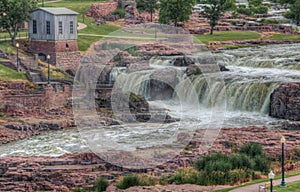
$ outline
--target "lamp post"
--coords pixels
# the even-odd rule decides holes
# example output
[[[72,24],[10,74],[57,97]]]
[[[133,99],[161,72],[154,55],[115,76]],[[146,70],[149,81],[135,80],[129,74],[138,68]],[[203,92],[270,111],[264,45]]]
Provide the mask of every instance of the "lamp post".
[[[280,141],[282,145],[282,180],[280,186],[280,187],[284,188],[282,187],[286,187],[286,184],[284,178],[284,171],[285,173],[284,168],[284,148],[285,138],[286,137],[282,136]]]
[[[272,169],[269,174],[268,175],[268,176],[270,180],[270,192],[273,192],[273,180],[275,175],[274,174],[272,171]]]
[[[16,60],[17,64],[16,62],[17,66],[17,72],[19,72],[19,56],[18,55],[19,43],[15,43],[17,44],[15,45],[17,49],[17,62]]]
[[[50,56],[48,53],[47,57],[48,67],[48,85],[50,85]]]

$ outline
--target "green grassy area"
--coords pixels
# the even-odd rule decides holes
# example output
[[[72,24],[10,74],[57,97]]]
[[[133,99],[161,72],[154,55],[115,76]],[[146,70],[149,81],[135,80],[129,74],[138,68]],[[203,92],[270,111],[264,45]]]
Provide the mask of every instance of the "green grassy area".
[[[284,34],[275,34],[271,36],[267,39],[274,40],[288,40],[293,41],[291,40],[296,40],[300,41],[300,35]]]
[[[6,40],[4,41],[9,40],[10,40],[10,37],[8,32],[0,32],[0,40]],[[18,32],[17,37],[18,38],[24,37],[28,37],[28,35],[27,30],[22,30]]]
[[[254,180],[250,182],[245,183],[241,185],[232,187],[226,189],[218,190],[214,190],[217,192],[228,192],[234,189],[240,188],[242,187],[251,185],[260,183],[269,182],[269,179],[267,178],[263,179]],[[285,176],[285,178],[291,177],[293,176],[300,175],[300,171],[294,171],[296,172],[287,173]],[[281,175],[276,175],[274,179],[276,180],[277,179],[281,179]]]
[[[85,14],[88,10],[89,9],[91,4],[95,3],[104,2],[100,0],[94,1],[96,0],[62,0],[64,1],[49,3],[45,4],[45,7],[65,7],[75,11],[81,14]],[[39,6],[42,6],[40,3]]]
[[[286,188],[281,188],[280,186],[276,186],[272,189],[274,190],[277,190],[277,192],[299,192],[300,190],[300,181],[296,181],[298,182],[288,183]]]
[[[53,66],[50,66],[50,79],[53,80],[66,80],[73,81],[73,77],[72,77],[64,71],[60,69]],[[43,62],[39,62],[39,66],[42,71],[44,74],[47,79],[48,77],[48,64]]]
[[[10,54],[16,54],[16,48],[15,48],[11,45],[10,41],[0,41],[0,49]]]
[[[208,45],[210,41],[221,41],[240,40],[246,40],[259,39],[261,36],[262,35],[256,32],[242,31],[225,31],[223,32],[214,32],[214,34],[212,35],[208,34],[202,35],[196,35],[197,39],[203,43],[207,45]]]
[[[25,73],[21,72],[16,72],[16,71],[5,66],[1,64],[0,65],[0,80],[5,81],[28,81],[27,77],[26,77]]]

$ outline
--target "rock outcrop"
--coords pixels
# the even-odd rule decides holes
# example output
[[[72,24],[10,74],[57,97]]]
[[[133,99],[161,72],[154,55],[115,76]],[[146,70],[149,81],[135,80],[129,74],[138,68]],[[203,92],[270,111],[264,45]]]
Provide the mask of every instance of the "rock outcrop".
[[[276,89],[274,91],[271,95],[270,100],[270,116],[277,118],[292,120],[296,121],[300,121],[300,83],[290,83],[282,85],[281,85]]]
[[[179,80],[177,76],[177,70],[170,68],[171,69],[165,68],[167,69],[156,70],[155,72],[151,74],[150,79],[150,98],[153,100],[164,100],[169,99],[173,97],[174,90],[176,86],[179,82]]]

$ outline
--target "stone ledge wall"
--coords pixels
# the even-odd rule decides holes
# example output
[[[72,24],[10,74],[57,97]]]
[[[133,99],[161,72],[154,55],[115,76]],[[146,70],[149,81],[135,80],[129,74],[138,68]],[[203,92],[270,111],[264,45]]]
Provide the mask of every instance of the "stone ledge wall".
[[[271,94],[270,99],[271,104],[270,105],[270,116],[277,118],[299,121],[300,121],[300,84],[299,82],[297,83],[290,83],[282,85],[281,85]]]
[[[106,3],[99,3],[93,4],[91,5],[89,10],[87,14],[87,16],[92,17],[96,19],[99,19],[104,17],[108,15],[117,9],[118,5],[118,2],[108,2]]]
[[[235,30],[246,31],[268,32],[276,32],[288,34],[296,34],[298,33],[294,28],[290,26],[276,25],[272,25],[254,26],[245,26],[241,27],[235,26],[221,26],[219,25],[213,28],[216,31],[231,31]],[[205,26],[197,28],[192,28],[188,29],[191,34],[202,34],[210,32],[210,26],[208,25],[206,26]]]
[[[5,112],[16,116],[20,115],[24,115],[37,114],[41,113],[47,109],[64,107],[68,100],[72,95],[72,90],[70,86],[65,84],[63,85],[54,85],[47,87],[43,90],[37,93],[27,93],[26,91],[19,89],[4,89],[0,91],[0,102],[1,110]]]

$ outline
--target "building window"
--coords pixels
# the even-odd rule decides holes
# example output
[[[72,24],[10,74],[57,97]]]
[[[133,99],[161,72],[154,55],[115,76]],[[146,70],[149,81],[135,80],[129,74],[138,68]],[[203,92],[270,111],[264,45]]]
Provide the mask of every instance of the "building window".
[[[74,34],[74,22],[72,21],[70,21],[70,34]]]
[[[59,34],[63,34],[63,30],[62,21],[59,21]]]
[[[37,32],[37,24],[36,20],[33,20],[33,34],[36,34]]]
[[[46,21],[46,33],[49,34],[50,34],[50,21]]]

